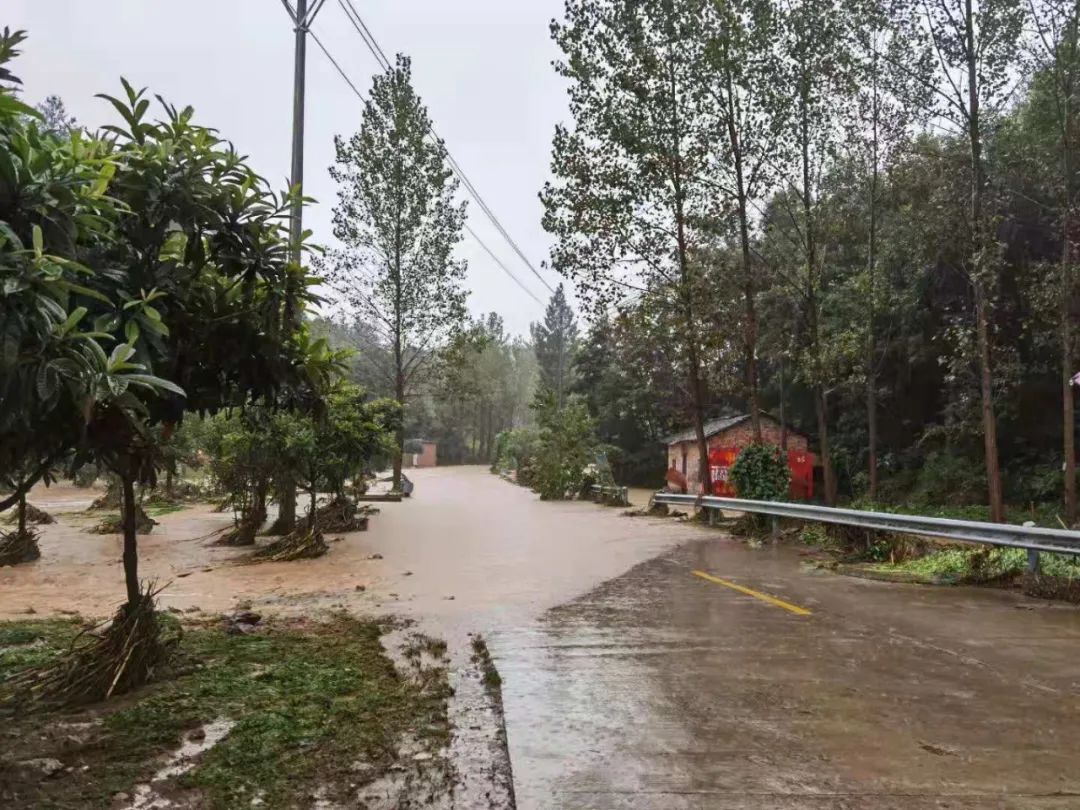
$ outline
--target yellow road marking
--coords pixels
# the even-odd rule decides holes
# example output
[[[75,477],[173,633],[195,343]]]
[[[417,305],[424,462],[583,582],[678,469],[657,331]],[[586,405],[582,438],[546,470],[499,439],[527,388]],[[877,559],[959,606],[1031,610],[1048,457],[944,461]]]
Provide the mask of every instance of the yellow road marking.
[[[741,585],[711,575],[702,571],[694,570],[694,575],[706,580],[729,588],[744,594],[754,597],[798,615],[804,616],[812,615],[812,611],[792,604],[767,594],[759,592]]]

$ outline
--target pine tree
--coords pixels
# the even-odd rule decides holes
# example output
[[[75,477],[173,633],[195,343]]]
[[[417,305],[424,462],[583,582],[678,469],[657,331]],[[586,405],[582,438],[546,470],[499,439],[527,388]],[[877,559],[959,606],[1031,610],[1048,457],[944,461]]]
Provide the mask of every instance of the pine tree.
[[[572,383],[572,363],[578,340],[578,329],[573,310],[566,301],[563,285],[559,284],[547,306],[543,323],[531,324],[532,338],[540,372],[540,386],[554,395],[556,406],[561,408]]]

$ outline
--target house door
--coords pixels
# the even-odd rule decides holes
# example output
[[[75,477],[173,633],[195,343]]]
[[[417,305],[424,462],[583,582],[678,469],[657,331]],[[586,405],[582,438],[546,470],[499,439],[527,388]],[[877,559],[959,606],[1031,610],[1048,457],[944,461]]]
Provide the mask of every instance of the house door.
[[[681,455],[681,471],[684,477],[687,475],[687,453],[684,448]]]

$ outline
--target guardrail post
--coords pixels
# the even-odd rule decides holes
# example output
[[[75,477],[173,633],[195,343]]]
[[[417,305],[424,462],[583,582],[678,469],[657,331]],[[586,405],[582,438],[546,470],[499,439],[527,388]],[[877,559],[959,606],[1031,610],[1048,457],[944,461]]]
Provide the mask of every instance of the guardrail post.
[[[773,540],[778,539],[779,535],[779,518],[774,515],[771,518],[771,536]]]
[[[716,522],[716,510],[708,507],[706,507],[706,511],[708,515],[708,525],[711,527],[715,526]]]
[[[1039,550],[1029,549],[1027,551],[1027,569],[1029,574],[1036,575],[1040,573],[1040,554]]]

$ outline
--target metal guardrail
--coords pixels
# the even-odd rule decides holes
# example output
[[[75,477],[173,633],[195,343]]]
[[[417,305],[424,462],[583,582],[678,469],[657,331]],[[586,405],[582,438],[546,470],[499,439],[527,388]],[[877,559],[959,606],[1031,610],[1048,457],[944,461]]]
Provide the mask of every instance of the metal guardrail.
[[[610,494],[614,495],[620,499],[620,503],[624,505],[629,505],[628,491],[628,487],[608,486],[602,486],[594,483],[591,488],[594,500],[605,494]]]
[[[1038,571],[1039,552],[1080,556],[1080,531],[1014,525],[825,507],[811,504],[763,501],[661,492],[654,494],[654,503],[700,507],[709,510],[726,510],[768,515],[772,517],[821,522],[971,543],[1023,549],[1028,551],[1029,570]]]

